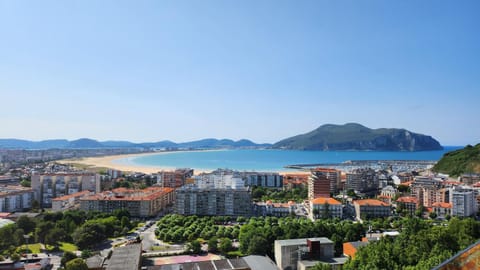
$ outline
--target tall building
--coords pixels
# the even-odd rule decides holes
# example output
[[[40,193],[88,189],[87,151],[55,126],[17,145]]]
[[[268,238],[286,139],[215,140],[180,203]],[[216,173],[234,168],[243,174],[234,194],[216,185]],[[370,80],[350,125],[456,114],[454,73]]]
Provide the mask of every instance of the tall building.
[[[330,193],[335,193],[338,189],[341,183],[341,173],[339,170],[324,168],[318,168],[312,170],[308,182],[308,191],[309,201],[318,197],[330,197]]]
[[[131,216],[138,217],[148,217],[155,216],[169,205],[173,203],[174,197],[174,189],[170,188],[150,187],[142,190],[118,188],[111,191],[107,191],[93,195],[80,198],[80,209],[86,211],[97,211],[110,213],[118,209],[125,209],[130,212]]]
[[[100,175],[98,174],[87,172],[70,172],[68,173],[57,173],[41,174],[33,173],[31,177],[31,186],[35,193],[35,197],[40,203],[42,207],[52,207],[52,199],[58,197],[88,190],[97,193],[101,191],[100,180]]]
[[[452,188],[450,193],[451,199],[450,201],[452,205],[452,211],[451,209],[452,216],[467,217],[471,216],[477,213],[478,209],[475,193],[472,189],[468,189],[460,187]]]
[[[278,173],[260,172],[244,172],[240,174],[245,180],[245,185],[248,186],[255,186],[268,187],[279,188],[283,187],[283,176]]]
[[[186,183],[187,179],[192,177],[194,173],[194,170],[189,168],[185,168],[181,169],[177,169],[173,171],[162,171],[158,173],[157,178],[157,184],[162,187],[177,188],[182,186]]]
[[[34,197],[34,193],[32,189],[24,187],[11,185],[2,185],[0,188],[0,212],[12,212],[28,210],[32,207],[32,202]]]
[[[443,181],[435,178],[427,177],[416,177],[414,181],[411,185],[411,192],[412,196],[416,197],[418,201],[419,205],[423,205],[425,207],[432,207],[432,204],[438,202],[442,202],[442,195],[441,190]]]
[[[374,169],[369,168],[364,169],[356,169],[346,174],[346,189],[352,189],[356,192],[361,193],[372,191],[377,191],[379,187],[379,180]]]
[[[211,216],[218,215],[241,216],[247,216],[251,215],[252,209],[252,204],[250,190],[246,187],[230,188],[232,187],[218,188],[200,187],[196,185],[192,184],[178,188],[175,192],[175,206],[177,214],[188,215],[207,215]]]

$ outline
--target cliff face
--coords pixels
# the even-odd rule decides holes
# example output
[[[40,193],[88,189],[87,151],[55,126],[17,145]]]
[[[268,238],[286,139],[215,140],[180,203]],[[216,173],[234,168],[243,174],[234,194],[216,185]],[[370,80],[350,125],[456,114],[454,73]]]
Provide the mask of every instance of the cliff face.
[[[274,144],[273,148],[287,149],[331,151],[338,150],[376,151],[419,151],[440,150],[444,148],[438,142],[430,136],[414,133],[404,129],[370,129],[359,124],[352,123],[343,125],[324,125],[315,130],[305,134],[299,135],[282,140]]]

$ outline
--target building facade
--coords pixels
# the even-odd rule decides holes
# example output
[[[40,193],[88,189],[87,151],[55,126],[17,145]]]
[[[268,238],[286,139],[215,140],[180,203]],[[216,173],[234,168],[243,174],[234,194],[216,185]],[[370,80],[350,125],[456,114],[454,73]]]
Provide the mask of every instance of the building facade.
[[[442,187],[442,180],[430,177],[416,177],[412,183],[410,187],[411,187],[411,192],[412,196],[417,198],[419,204],[425,207],[431,207],[433,203],[442,202],[442,195],[440,190]]]
[[[357,220],[361,220],[365,218],[367,219],[372,218],[387,217],[391,215],[391,209],[390,205],[384,202],[378,200],[372,199],[367,199],[363,200],[357,200],[353,202],[355,210]]]
[[[80,207],[80,198],[82,198],[91,195],[91,191],[85,190],[87,191],[83,191],[67,195],[66,195],[52,199],[52,211],[63,211],[78,208]]]
[[[465,217],[473,216],[477,213],[478,209],[475,193],[472,189],[469,189],[460,187],[452,188],[450,193],[451,199],[450,201],[452,205],[452,216]]]
[[[186,184],[187,179],[191,178],[194,174],[194,170],[189,168],[185,168],[183,169],[177,169],[173,171],[162,171],[157,174],[157,185],[162,186],[160,187],[178,188]]]
[[[335,218],[342,218],[343,214],[343,205],[338,201],[332,198],[318,197],[310,201],[310,209],[309,218],[312,220],[318,219]]]
[[[100,179],[100,175],[98,174],[86,172],[81,172],[79,173],[61,173],[41,174],[33,173],[31,177],[31,186],[35,193],[35,197],[40,203],[42,207],[52,207],[52,199],[58,197],[88,190],[97,193],[101,192]]]
[[[358,193],[364,193],[378,190],[379,186],[379,180],[375,171],[369,167],[365,169],[357,169],[350,172],[346,174],[346,189],[352,189]]]
[[[341,184],[341,173],[339,170],[324,168],[318,168],[312,170],[310,176],[308,180],[308,195],[309,201],[318,197],[330,197],[330,194],[336,192]]]
[[[32,202],[34,198],[34,194],[33,189],[14,185],[6,185],[4,186],[0,186],[0,212],[11,212],[24,211],[30,209],[32,206]]]
[[[274,245],[274,253],[277,266],[282,270],[296,270],[299,260],[307,259],[319,259],[334,258],[334,243],[330,239],[323,237],[319,238],[307,238],[297,239],[275,240]]]
[[[174,202],[174,189],[170,188],[150,187],[142,190],[118,188],[111,191],[107,191],[89,196],[80,198],[80,209],[86,211],[97,211],[110,213],[118,209],[125,209],[130,212],[131,216],[138,217],[149,217],[157,215],[161,211]]]
[[[250,190],[246,187],[230,188],[232,187],[217,188],[201,187],[193,184],[184,186],[175,190],[175,209],[177,214],[188,215],[192,215],[213,216],[217,215],[240,216],[250,216],[252,212],[252,204]]]

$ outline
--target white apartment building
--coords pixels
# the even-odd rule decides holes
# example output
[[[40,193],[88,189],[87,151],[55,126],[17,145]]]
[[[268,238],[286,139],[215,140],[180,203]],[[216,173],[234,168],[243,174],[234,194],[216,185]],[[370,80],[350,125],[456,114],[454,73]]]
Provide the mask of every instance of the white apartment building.
[[[5,186],[0,186],[0,212],[10,212],[23,211],[32,208],[32,202],[34,197],[34,193],[32,189],[19,186],[13,186],[7,185]]]
[[[474,215],[478,210],[476,198],[474,190],[461,187],[456,187],[451,189],[450,194],[450,201],[452,205],[452,208],[451,212],[452,216],[464,217],[468,217]]]

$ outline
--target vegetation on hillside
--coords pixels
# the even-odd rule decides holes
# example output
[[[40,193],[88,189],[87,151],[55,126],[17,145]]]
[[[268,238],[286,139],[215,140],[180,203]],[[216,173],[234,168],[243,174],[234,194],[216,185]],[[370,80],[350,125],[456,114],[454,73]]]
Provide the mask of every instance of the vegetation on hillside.
[[[452,176],[458,176],[464,173],[480,173],[480,143],[475,146],[467,145],[465,148],[449,152],[444,155],[437,163],[433,168],[434,171],[448,174]]]
[[[296,149],[303,150],[355,150],[400,151],[414,151],[437,150],[443,149],[439,142],[429,136],[414,133],[404,129],[389,129],[385,128],[377,129],[371,129],[356,123],[350,123],[343,125],[331,125],[333,124],[324,125],[308,133],[288,138],[274,144],[274,148]]]
[[[416,218],[410,218],[403,221],[401,234],[395,238],[387,237],[383,237],[379,241],[370,243],[366,246],[359,249],[355,255],[355,259],[348,261],[342,269],[346,270],[355,269],[417,269],[421,270],[431,269],[460,251],[472,244],[480,238],[480,223],[471,218],[461,220],[457,218],[453,218],[449,221],[448,226],[435,225],[427,221]]]

